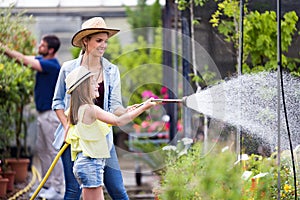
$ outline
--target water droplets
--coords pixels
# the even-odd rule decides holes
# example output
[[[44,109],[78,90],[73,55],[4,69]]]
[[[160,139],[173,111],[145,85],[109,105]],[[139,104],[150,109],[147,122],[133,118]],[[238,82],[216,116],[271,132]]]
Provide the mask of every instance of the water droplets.
[[[208,88],[188,97],[186,103],[187,107],[214,118],[235,126],[240,126],[244,130],[261,138],[273,148],[275,148],[277,144],[278,124],[277,119],[278,109],[277,100],[278,102],[277,87],[277,73],[275,72],[270,73],[266,72],[255,74],[246,74],[230,79]],[[299,125],[300,119],[300,80],[284,72],[283,77],[283,83],[288,120],[294,146],[300,143]],[[288,139],[283,109],[283,101],[281,96],[280,122],[282,148],[288,148]]]

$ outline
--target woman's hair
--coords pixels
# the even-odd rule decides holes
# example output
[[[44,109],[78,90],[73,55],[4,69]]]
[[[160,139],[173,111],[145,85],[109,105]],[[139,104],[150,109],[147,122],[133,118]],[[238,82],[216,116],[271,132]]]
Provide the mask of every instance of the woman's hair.
[[[91,77],[85,80],[74,89],[71,94],[70,107],[69,113],[68,116],[68,120],[70,124],[74,125],[78,123],[78,111],[81,105],[88,104],[93,105],[93,98],[91,94],[91,85],[90,87],[91,81]]]

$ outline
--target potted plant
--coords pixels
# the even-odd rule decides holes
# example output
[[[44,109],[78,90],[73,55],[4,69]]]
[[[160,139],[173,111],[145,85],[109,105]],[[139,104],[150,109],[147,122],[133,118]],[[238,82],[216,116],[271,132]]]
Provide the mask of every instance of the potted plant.
[[[4,134],[9,138],[10,148],[6,148],[6,154],[11,149],[11,145],[16,145],[16,153],[14,158],[10,159],[6,159],[6,163],[11,166],[12,169],[16,171],[16,177],[15,182],[23,182],[27,176],[27,172],[29,163],[29,159],[21,159],[22,137],[26,138],[26,122],[23,117],[24,106],[31,102],[34,84],[34,75],[32,71],[21,63],[16,62],[15,60],[8,57],[0,50],[0,105],[1,103],[0,111],[5,117],[1,118],[0,124],[6,124],[2,132]],[[25,17],[22,12],[16,15],[11,14],[11,8],[6,8],[4,9],[0,9],[1,13],[0,26],[0,36],[1,34],[0,42],[8,46],[9,48],[17,50],[27,55],[34,54],[35,40],[31,33],[26,26],[31,18]],[[21,162],[25,164],[25,166],[21,168],[25,170],[23,174],[16,170],[20,169],[14,164],[17,162]],[[14,141],[10,140],[14,137]]]
[[[3,178],[0,174],[0,198],[5,197],[7,193],[7,184],[9,180],[7,178]]]
[[[14,189],[15,171],[11,170],[11,168],[3,161],[10,156],[9,147],[11,139],[13,135],[13,131],[10,128],[11,125],[13,120],[11,116],[6,113],[1,113],[5,110],[4,108],[10,109],[9,108],[9,103],[3,103],[5,104],[1,104],[0,115],[0,134],[1,132],[0,136],[0,155],[1,153],[0,160],[0,167],[2,170],[0,171],[0,175],[4,178],[8,178],[9,182],[7,184],[7,190],[9,191],[13,191]]]
[[[4,159],[1,159],[0,162],[0,175],[1,177],[6,179],[8,180],[6,186],[7,184],[6,190],[8,191],[12,191],[14,190],[14,186],[15,176],[16,172],[11,169],[5,162]],[[1,155],[2,158],[6,157],[2,155]],[[5,180],[4,182],[6,182]]]

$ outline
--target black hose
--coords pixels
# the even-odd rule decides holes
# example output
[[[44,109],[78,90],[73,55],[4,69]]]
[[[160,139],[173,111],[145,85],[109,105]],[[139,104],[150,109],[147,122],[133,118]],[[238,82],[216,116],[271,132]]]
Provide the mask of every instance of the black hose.
[[[281,72],[281,78],[280,76],[281,82],[281,89],[283,105],[285,117],[287,131],[289,142],[291,154],[292,165],[293,169],[294,186],[295,188],[295,200],[297,200],[297,186],[296,171],[294,158],[293,147],[291,139],[291,136],[289,126],[287,112],[285,100],[284,88],[283,83],[282,68],[280,68]]]
[[[282,95],[283,106],[285,118],[286,125],[289,142],[290,148],[291,156],[293,171],[294,184],[295,192],[295,200],[297,200],[297,186],[296,171],[294,157],[293,148],[289,126],[287,112],[285,100],[284,87],[283,82],[282,67],[281,56],[282,58],[281,43],[281,0],[277,0],[277,28],[278,32],[277,39],[277,47],[278,65],[278,69],[280,80],[281,95]],[[279,103],[279,116],[280,114],[280,101]],[[280,126],[277,128],[280,129]],[[280,166],[279,165],[279,170],[280,170]],[[278,140],[280,139],[279,137]],[[280,181],[280,176],[279,179]],[[280,171],[279,172],[280,175]]]

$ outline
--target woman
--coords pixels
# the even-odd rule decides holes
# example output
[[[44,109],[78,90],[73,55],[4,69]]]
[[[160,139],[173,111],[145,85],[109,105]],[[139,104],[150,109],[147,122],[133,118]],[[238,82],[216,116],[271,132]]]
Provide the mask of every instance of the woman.
[[[95,104],[107,111],[113,113],[118,116],[128,111],[122,106],[121,93],[120,76],[118,68],[103,57],[103,55],[107,47],[107,40],[120,31],[116,29],[107,28],[104,20],[100,17],[95,17],[88,20],[82,24],[82,29],[75,33],[72,39],[72,45],[82,49],[82,54],[76,59],[63,63],[58,79],[53,99],[52,109],[55,111],[61,123],[55,133],[55,140],[53,144],[57,149],[61,148],[64,141],[64,131],[67,127],[67,117],[64,112],[68,109],[69,105],[70,95],[66,94],[65,78],[71,71],[80,66],[83,66],[95,74],[96,80],[99,85],[99,92],[100,96],[96,99]],[[110,133],[106,136],[112,147],[110,151],[110,157],[106,163],[104,175],[104,183],[107,190],[112,199],[129,199],[125,189],[114,145],[113,144],[113,134],[111,130]],[[68,148],[61,157],[63,162],[65,181],[65,195],[64,199],[80,199],[81,190],[72,172],[73,162],[71,161],[70,148]]]
[[[67,93],[71,94],[70,107],[68,117],[69,129],[67,133],[66,141],[71,144],[71,157],[74,162],[73,172],[81,187],[83,200],[104,200],[103,188],[103,176],[106,159],[110,157],[109,151],[111,147],[108,143],[106,136],[111,131],[108,124],[116,126],[122,126],[128,123],[143,112],[155,105],[150,99],[137,108],[120,116],[117,116],[102,109],[98,106],[94,104],[94,99],[99,96],[98,86],[91,72],[87,68],[80,66],[71,72],[66,78]]]

